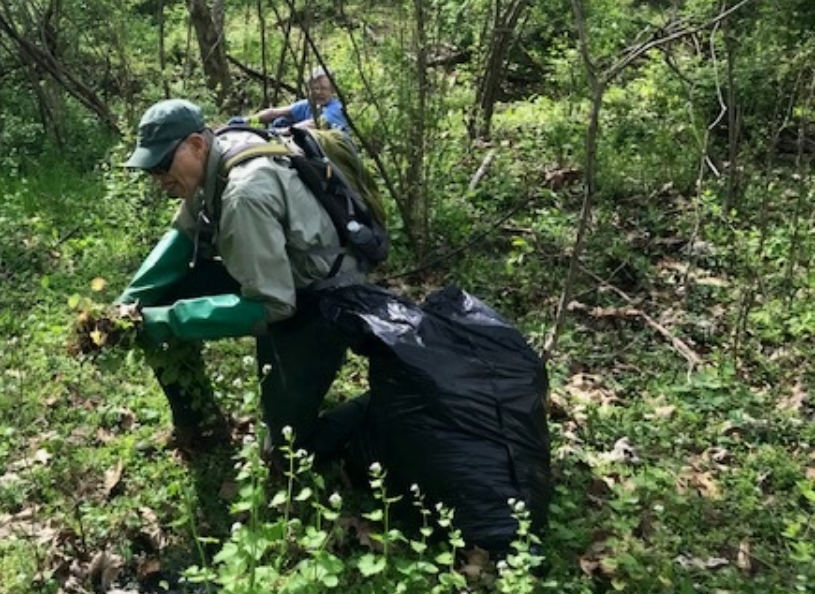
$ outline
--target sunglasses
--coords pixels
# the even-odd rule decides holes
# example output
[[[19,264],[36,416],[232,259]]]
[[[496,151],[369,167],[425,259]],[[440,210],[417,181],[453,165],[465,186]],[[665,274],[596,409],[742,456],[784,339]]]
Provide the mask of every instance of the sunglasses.
[[[185,137],[176,141],[158,164],[146,171],[152,175],[162,175],[168,173],[173,163],[176,154],[180,146],[183,144],[187,137]]]

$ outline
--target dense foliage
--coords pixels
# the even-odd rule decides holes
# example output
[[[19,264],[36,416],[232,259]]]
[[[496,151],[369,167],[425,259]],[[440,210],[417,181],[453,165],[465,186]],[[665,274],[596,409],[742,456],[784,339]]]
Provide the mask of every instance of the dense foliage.
[[[0,280],[0,593],[192,590],[216,579],[228,592],[259,591],[460,592],[466,580],[476,592],[807,592],[815,588],[815,369],[808,363],[815,349],[812,127],[815,92],[815,6],[807,0],[691,0],[322,2],[279,4],[191,0],[0,2]],[[388,197],[395,251],[379,280],[413,297],[448,283],[458,283],[514,320],[537,349],[549,356],[556,481],[551,520],[540,550],[522,529],[515,554],[498,565],[486,562],[452,531],[436,542],[387,524],[389,497],[375,468],[373,496],[347,492],[330,472],[324,477],[293,451],[288,475],[270,479],[258,458],[254,423],[257,405],[247,342],[214,342],[206,351],[220,399],[235,418],[244,446],[185,462],[158,445],[169,421],[166,403],[136,352],[110,351],[95,359],[75,358],[66,347],[78,311],[111,301],[167,224],[172,208],[144,178],[120,169],[141,110],[163,96],[184,96],[202,104],[213,121],[300,95],[302,73],[322,59],[331,66],[366,158]],[[365,390],[364,361],[355,360],[330,394],[332,403]],[[199,28],[222,32],[225,72],[198,40],[213,38]]]

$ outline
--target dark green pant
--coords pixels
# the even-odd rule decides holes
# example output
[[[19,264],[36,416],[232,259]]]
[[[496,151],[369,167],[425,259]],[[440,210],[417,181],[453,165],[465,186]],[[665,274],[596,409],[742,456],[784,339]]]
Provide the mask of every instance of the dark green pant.
[[[297,447],[302,447],[322,457],[331,457],[348,438],[359,421],[358,407],[341,406],[335,411],[323,415],[319,413],[324,398],[345,360],[347,345],[338,332],[324,319],[319,310],[319,293],[299,295],[297,313],[290,319],[269,325],[267,335],[256,338],[256,355],[261,385],[261,411],[274,445],[282,441],[282,427],[289,426],[294,430]],[[178,426],[193,426],[203,424],[220,414],[204,366],[200,343],[173,341],[151,364],[171,406],[174,424]],[[239,292],[240,287],[219,261],[204,260],[198,263],[183,281],[173,286],[156,305],[168,305],[178,300],[209,295]]]

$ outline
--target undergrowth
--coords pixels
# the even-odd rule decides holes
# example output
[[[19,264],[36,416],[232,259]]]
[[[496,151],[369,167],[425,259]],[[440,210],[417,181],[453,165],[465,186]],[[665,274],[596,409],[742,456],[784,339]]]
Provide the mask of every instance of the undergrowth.
[[[814,319],[808,306],[815,286],[810,267],[812,213],[802,207],[811,197],[811,179],[778,173],[753,179],[738,213],[721,213],[721,187],[712,183],[697,195],[626,178],[623,167],[600,200],[562,335],[549,365],[555,487],[548,527],[539,545],[527,529],[523,502],[511,502],[520,526],[514,550],[504,559],[486,560],[455,532],[455,513],[412,493],[425,526],[413,532],[390,518],[394,495],[385,488],[387,468],[372,468],[369,494],[349,490],[335,470],[316,469],[308,455],[288,447],[286,472],[274,477],[260,459],[253,363],[248,339],[208,344],[205,353],[218,400],[234,421],[236,442],[192,463],[161,444],[170,421],[163,395],[136,353],[90,361],[72,356],[65,347],[75,318],[72,296],[110,303],[166,224],[171,206],[152,202],[143,181],[111,168],[90,176],[56,168],[60,175],[4,179],[0,239],[0,336],[0,593],[137,591],[460,592],[498,592],[807,592],[815,589],[815,408],[811,398]],[[511,111],[497,132],[529,159],[497,155],[492,172],[470,194],[457,192],[441,212],[456,213],[440,223],[439,246],[448,235],[465,248],[430,270],[390,282],[394,289],[419,296],[437,285],[454,281],[514,320],[539,351],[550,333],[584,188],[579,180],[551,189],[540,161],[568,168],[569,138],[552,136],[575,125],[562,117],[546,130],[513,126]],[[332,390],[328,405],[365,391],[365,361],[354,359]],[[462,169],[476,169],[489,148],[455,159]],[[533,151],[544,134],[552,154]],[[409,268],[411,263],[399,260],[382,274]]]

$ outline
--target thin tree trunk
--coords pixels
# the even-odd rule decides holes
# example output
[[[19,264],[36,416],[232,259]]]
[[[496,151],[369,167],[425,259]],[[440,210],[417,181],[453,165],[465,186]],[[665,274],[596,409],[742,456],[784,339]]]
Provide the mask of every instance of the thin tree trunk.
[[[157,14],[159,29],[158,33],[159,53],[159,63],[162,74],[162,85],[165,99],[170,97],[170,92],[169,83],[165,75],[166,69],[165,31],[164,10],[164,0],[159,0],[157,10]]]
[[[269,105],[269,83],[268,76],[266,32],[266,22],[262,4],[262,0],[257,0],[256,5],[256,9],[259,27],[261,50],[261,70],[263,77],[263,103],[264,107]]]
[[[477,124],[470,129],[475,131],[475,137],[489,138],[491,130],[491,123],[500,88],[505,78],[505,64],[516,33],[516,28],[523,13],[528,4],[528,0],[514,0],[504,12],[500,1],[496,4],[494,20],[490,43],[484,68],[484,73],[480,80],[477,92],[476,100],[478,104],[476,115]]]
[[[231,95],[232,85],[222,30],[217,29],[213,15],[205,0],[189,0],[188,5],[191,23],[195,31],[200,51],[205,76],[208,88],[213,92],[219,105],[224,106]]]
[[[410,158],[406,173],[408,183],[409,203],[413,206],[410,210],[414,219],[415,236],[419,238],[418,250],[420,259],[424,259],[427,249],[427,243],[429,232],[429,211],[427,194],[425,184],[425,124],[427,120],[427,101],[429,90],[427,74],[427,51],[426,16],[424,8],[424,0],[414,0],[415,22],[416,26],[415,35],[416,102],[410,130]]]
[[[735,68],[736,54],[732,32],[726,26],[724,33],[727,69],[727,86],[728,158],[727,183],[723,208],[724,215],[728,217],[731,210],[738,207],[740,202],[740,179],[738,163],[741,119],[741,107],[737,102]]]

